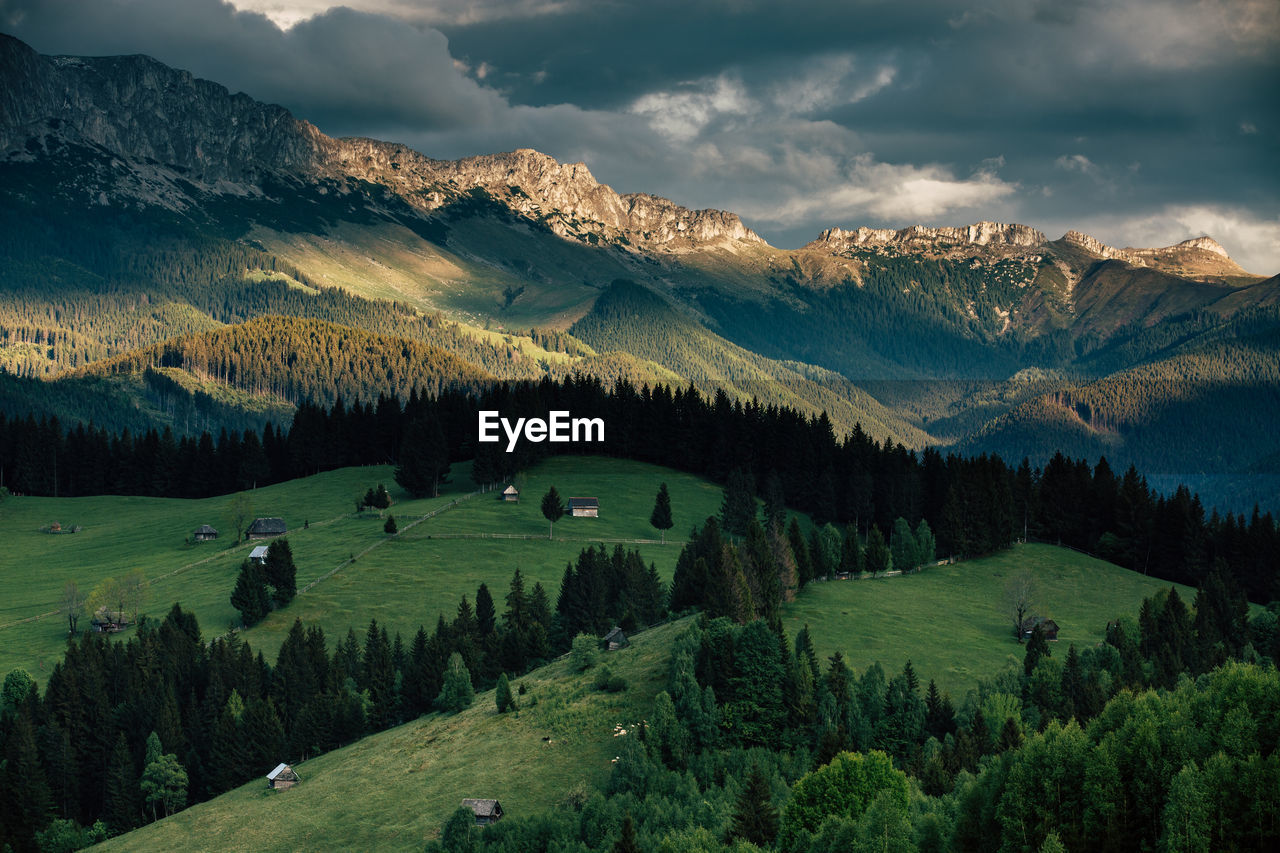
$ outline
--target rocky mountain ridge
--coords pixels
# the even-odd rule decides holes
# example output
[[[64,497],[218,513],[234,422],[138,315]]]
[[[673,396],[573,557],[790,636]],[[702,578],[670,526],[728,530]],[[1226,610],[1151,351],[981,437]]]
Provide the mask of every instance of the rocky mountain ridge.
[[[364,138],[332,138],[279,105],[265,104],[145,56],[94,57],[42,56],[21,41],[0,33],[0,154],[11,160],[35,156],[59,143],[83,144],[118,159],[115,186],[123,195],[181,210],[191,202],[181,197],[187,184],[219,194],[259,195],[263,178],[282,175],[305,179],[328,178],[357,191],[361,182],[389,189],[426,217],[479,192],[518,214],[568,239],[630,251],[676,252],[767,244],[733,213],[714,209],[692,210],[664,198],[642,193],[620,194],[596,180],[585,163],[562,163],[531,148],[452,161],[431,159],[403,145]],[[1166,248],[1114,248],[1074,229],[1052,244],[1043,232],[1026,225],[982,221],[966,226],[827,229],[803,249],[838,255],[862,250],[886,254],[920,253],[946,257],[1013,257],[1037,262],[1057,244],[1093,256],[1185,274],[1244,275],[1219,244],[1205,235]]]
[[[1053,249],[1068,248],[1070,255],[1080,251],[1090,259],[1120,260],[1135,266],[1155,268],[1177,273],[1218,277],[1248,275],[1229,256],[1225,248],[1210,236],[1192,238],[1168,247],[1154,248],[1114,248],[1090,235],[1071,229],[1056,241],[1049,241],[1044,233],[1027,225],[981,221],[970,225],[933,227],[917,225],[895,230],[865,227],[849,230],[828,228],[803,248],[838,254],[869,251],[879,254],[922,254],[953,259],[983,257],[993,258],[1010,257],[1037,263],[1047,255],[1061,255]],[[1066,273],[1072,264],[1062,264]]]
[[[265,177],[333,178],[350,185],[366,182],[389,188],[422,213],[430,214],[479,189],[521,215],[541,222],[565,238],[669,250],[762,241],[732,213],[716,210],[690,210],[668,200],[645,194],[620,195],[594,179],[584,163],[563,164],[530,149],[453,161],[434,160],[402,145],[361,138],[333,138],[279,106],[267,105],[144,56],[86,58],[42,56],[20,41],[0,33],[0,151],[10,159],[33,155],[32,147],[49,149],[48,139],[91,146],[140,170],[174,168],[185,179],[211,191],[253,195]],[[124,178],[124,187],[158,182]],[[171,189],[175,176],[165,173],[159,182]],[[166,206],[182,208],[182,202],[169,198]]]

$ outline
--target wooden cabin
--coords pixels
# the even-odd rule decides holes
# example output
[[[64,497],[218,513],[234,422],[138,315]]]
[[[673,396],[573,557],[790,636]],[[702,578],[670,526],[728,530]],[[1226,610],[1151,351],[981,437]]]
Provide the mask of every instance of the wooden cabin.
[[[1058,637],[1059,627],[1056,621],[1036,616],[1025,619],[1022,624],[1022,637],[1024,641],[1029,640],[1035,627],[1040,627],[1047,641],[1057,641]]]
[[[509,485],[501,492],[501,500],[508,502],[519,502],[519,490],[513,485]]]
[[[568,500],[568,509],[570,517],[598,517],[599,511],[599,503],[597,497],[570,497]]]
[[[272,538],[283,535],[287,532],[287,526],[281,517],[261,517],[255,519],[246,533],[246,539],[259,539]]]
[[[615,651],[630,645],[629,641],[624,631],[620,627],[614,626],[602,640],[602,642],[608,651]]]
[[[196,541],[208,541],[217,539],[219,535],[218,531],[210,525],[204,524],[195,530],[192,538]]]
[[[463,807],[469,808],[475,813],[476,826],[485,826],[495,823],[503,817],[503,811],[497,799],[465,799],[461,802]]]
[[[285,790],[292,787],[300,781],[300,777],[292,767],[285,763],[281,763],[267,775],[268,787],[274,790]]]

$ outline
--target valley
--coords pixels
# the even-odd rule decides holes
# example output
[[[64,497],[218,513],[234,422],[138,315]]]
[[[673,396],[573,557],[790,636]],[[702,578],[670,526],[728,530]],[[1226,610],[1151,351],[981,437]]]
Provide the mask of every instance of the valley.
[[[459,91],[405,91],[405,116],[437,96],[484,95],[486,122],[554,113],[572,135],[577,118],[610,115],[631,127],[623,154],[640,175],[690,136],[752,126],[767,112],[823,128],[823,154],[775,144],[834,183],[802,203],[777,183],[779,214],[686,207],[681,199],[719,199],[695,176],[670,199],[598,181],[590,134],[559,160],[518,139],[506,149],[412,146],[332,131],[333,114],[298,114],[143,55],[57,57],[0,32],[0,817],[0,851],[175,849],[819,853],[878,850],[1265,850],[1280,838],[1280,434],[1280,274],[1243,268],[1212,235],[1155,220],[1191,214],[1176,205],[1125,225],[1104,209],[1139,172],[1036,146],[1042,175],[1004,180],[1005,156],[983,153],[980,166],[857,155],[823,166],[848,116],[877,108],[877,88],[827,104],[814,81],[751,103],[735,69],[704,104],[693,76],[666,92],[631,93],[622,119],[607,106],[515,105],[519,77],[453,53]],[[600,425],[590,442],[482,442],[483,412],[513,424],[576,416]],[[287,26],[235,4],[205,5],[295,47],[339,18],[358,31],[383,13],[335,8]],[[669,168],[756,176],[756,191],[786,177],[774,154],[706,145]],[[1146,248],[994,218],[1037,212],[1173,244]],[[1192,208],[1234,252],[1271,232],[1228,209]],[[760,236],[812,208],[830,219],[785,249]],[[262,774],[292,763],[299,784],[270,791]],[[447,53],[453,38],[426,19],[410,28]],[[1089,206],[1047,201],[1078,177]],[[241,541],[255,518],[284,536]],[[947,40],[979,26],[957,20]]]

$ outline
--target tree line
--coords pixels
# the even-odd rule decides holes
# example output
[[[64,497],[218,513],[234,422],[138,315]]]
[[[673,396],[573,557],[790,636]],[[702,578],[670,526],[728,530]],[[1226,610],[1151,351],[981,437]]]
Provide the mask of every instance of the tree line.
[[[450,460],[474,459],[473,476],[480,483],[499,483],[552,454],[581,452],[575,445],[522,442],[509,454],[499,444],[475,442],[479,409],[497,409],[507,417],[543,417],[553,409],[606,421],[606,442],[591,445],[592,452],[656,463],[727,483],[733,471],[747,479],[749,492],[767,498],[808,513],[820,526],[830,523],[868,543],[877,535],[889,543],[899,518],[915,533],[925,521],[941,557],[991,552],[1027,536],[1084,549],[1149,575],[1195,586],[1220,562],[1255,602],[1275,599],[1280,540],[1275,517],[1257,509],[1250,515],[1210,512],[1185,487],[1159,495],[1132,466],[1118,475],[1103,457],[1094,465],[1057,454],[1042,469],[1024,461],[1014,469],[997,456],[964,457],[927,448],[918,453],[888,439],[879,442],[858,427],[839,439],[826,415],[807,417],[793,409],[731,400],[722,391],[708,398],[695,388],[637,387],[622,379],[607,389],[599,379],[578,375],[555,381],[500,383],[476,391],[446,388],[434,397],[411,392],[404,404],[392,397],[348,405],[339,399],[328,409],[304,401],[289,427],[175,439],[170,430],[134,435],[80,425],[66,431],[55,418],[7,418],[0,412],[0,483],[16,493],[66,496],[115,493],[197,498],[351,465],[399,463],[402,475],[416,483],[435,482]]]

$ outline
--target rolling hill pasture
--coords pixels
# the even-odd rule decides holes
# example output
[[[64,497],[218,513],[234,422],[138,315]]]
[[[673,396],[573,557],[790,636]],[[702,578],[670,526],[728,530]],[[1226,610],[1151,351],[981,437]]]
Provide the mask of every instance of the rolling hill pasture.
[[[947,566],[931,567],[914,574],[858,580],[818,582],[808,585],[784,611],[784,623],[790,638],[807,624],[823,666],[830,655],[840,650],[851,668],[859,672],[878,660],[890,676],[910,660],[923,683],[932,678],[958,702],[980,677],[991,676],[1012,662],[1021,667],[1025,649],[1013,636],[1011,619],[1006,616],[1005,583],[1024,568],[1033,574],[1038,591],[1035,611],[1060,625],[1059,641],[1051,644],[1052,653],[1064,655],[1072,642],[1079,648],[1104,641],[1107,621],[1123,616],[1135,618],[1142,599],[1172,585],[1064,548],[1035,543],[1021,544],[992,555]],[[1195,598],[1195,589],[1175,584],[1188,606]]]
[[[466,797],[499,799],[506,815],[527,815],[558,806],[576,786],[595,787],[604,782],[624,737],[634,736],[634,725],[651,714],[654,695],[665,685],[670,644],[688,624],[686,619],[636,634],[630,647],[603,655],[595,667],[583,673],[572,670],[566,657],[517,679],[527,690],[518,713],[496,714],[493,690],[477,694],[472,707],[454,716],[434,713],[294,766],[303,781],[287,791],[271,791],[260,778],[204,803],[110,841],[96,849],[139,851],[190,849],[238,851],[349,850],[419,850]],[[599,692],[591,686],[597,669],[605,665],[628,682],[628,689],[618,693]]]
[[[322,626],[330,636],[364,628],[371,618],[408,640],[419,625],[434,626],[439,612],[451,619],[463,594],[471,598],[482,581],[500,604],[517,565],[531,585],[542,581],[554,603],[565,565],[591,543],[650,539],[635,545],[668,583],[681,546],[691,526],[719,510],[721,489],[708,481],[642,463],[594,457],[558,457],[542,464],[517,480],[523,499],[518,503],[499,502],[496,491],[477,494],[466,464],[455,465],[439,497],[413,500],[395,484],[392,466],[347,468],[248,492],[253,516],[280,516],[285,520],[298,571],[299,597],[243,635],[271,660],[295,618]],[[61,655],[68,626],[58,611],[64,585],[73,580],[85,595],[104,579],[140,570],[148,580],[144,612],[161,616],[177,601],[197,615],[206,638],[223,632],[240,621],[229,600],[239,566],[256,543],[232,544],[231,495],[199,500],[111,497],[61,499],[29,497],[9,498],[0,509],[0,601],[0,673],[23,667],[41,682]],[[552,484],[563,497],[593,495],[601,500],[600,518],[560,520],[550,541],[540,499]],[[659,482],[668,482],[676,525],[662,546],[648,521]],[[357,499],[380,482],[387,486],[395,502],[384,514],[354,512]],[[189,545],[190,533],[206,522],[222,532],[218,540]],[[386,513],[395,517],[401,533],[393,537],[383,532]],[[42,531],[53,522],[81,532],[52,534]]]

